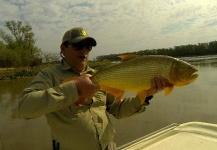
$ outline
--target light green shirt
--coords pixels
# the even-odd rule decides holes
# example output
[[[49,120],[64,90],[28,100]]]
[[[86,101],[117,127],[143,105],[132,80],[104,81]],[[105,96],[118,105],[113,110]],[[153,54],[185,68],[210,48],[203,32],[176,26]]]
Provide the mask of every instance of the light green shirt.
[[[115,131],[109,118],[108,113],[119,119],[120,118],[128,117],[141,112],[145,111],[145,102],[142,106],[138,97],[126,98],[119,102],[117,101],[115,97],[103,91],[98,91],[92,99],[89,99],[82,104],[78,106],[74,104],[79,98],[78,92],[75,83],[72,81],[66,83],[62,83],[63,80],[72,77],[76,77],[81,75],[72,68],[63,60],[60,64],[44,69],[40,72],[37,75],[33,80],[23,91],[19,97],[19,107],[18,107],[20,115],[24,118],[34,118],[42,115],[46,115],[48,123],[51,128],[51,135],[53,139],[60,143],[60,150],[72,150],[76,149],[83,150],[104,150],[109,143],[113,141]],[[94,73],[91,68],[88,67],[84,73]]]

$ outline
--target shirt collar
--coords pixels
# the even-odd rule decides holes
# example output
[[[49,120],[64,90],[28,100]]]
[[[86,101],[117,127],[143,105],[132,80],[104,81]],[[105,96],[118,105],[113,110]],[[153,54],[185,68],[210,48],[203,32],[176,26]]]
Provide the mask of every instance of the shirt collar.
[[[80,73],[73,67],[72,67],[68,64],[67,63],[64,59],[62,59],[61,64],[61,68],[64,70],[71,70],[76,73],[80,75],[84,74],[88,74],[86,73],[93,75],[94,73],[94,69],[93,69],[88,66],[86,68],[84,72]]]

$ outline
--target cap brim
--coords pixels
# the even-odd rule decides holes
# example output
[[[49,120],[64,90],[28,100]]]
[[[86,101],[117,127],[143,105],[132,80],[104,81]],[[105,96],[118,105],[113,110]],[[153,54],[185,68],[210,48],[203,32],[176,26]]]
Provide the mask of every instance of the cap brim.
[[[96,40],[94,38],[90,37],[86,37],[82,36],[83,37],[78,37],[71,40],[69,42],[73,43],[77,43],[82,41],[83,40],[88,40],[90,42],[91,46],[96,46],[97,44]]]

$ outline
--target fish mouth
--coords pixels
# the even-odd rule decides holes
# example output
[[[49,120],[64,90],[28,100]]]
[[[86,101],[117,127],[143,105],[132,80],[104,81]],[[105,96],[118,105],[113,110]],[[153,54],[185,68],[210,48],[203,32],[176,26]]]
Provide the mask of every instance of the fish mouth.
[[[199,75],[198,72],[193,72],[195,73],[191,74],[190,78],[192,79],[196,79]]]
[[[199,75],[198,72],[195,72],[191,74],[189,78],[189,80],[186,84],[182,84],[185,85],[189,84],[196,80]]]
[[[196,80],[199,75],[198,72],[193,72],[195,73],[190,74],[186,80],[186,78],[183,80],[181,79],[182,82],[180,82],[176,83],[176,86],[179,87],[187,85],[191,83]]]

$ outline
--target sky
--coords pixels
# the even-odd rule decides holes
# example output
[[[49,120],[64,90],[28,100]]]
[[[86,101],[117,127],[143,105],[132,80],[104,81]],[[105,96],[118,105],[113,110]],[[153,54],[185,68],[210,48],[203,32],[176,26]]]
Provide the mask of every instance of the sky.
[[[196,44],[205,42],[209,42],[217,40],[217,0],[0,0],[0,28],[5,29],[4,26],[5,21],[10,20],[20,20],[29,22],[32,25],[34,34],[37,39],[36,44],[43,52],[59,53],[63,34],[69,29],[75,27],[82,27],[87,30],[89,35],[97,40],[97,46],[93,48],[90,54],[90,59],[95,59],[97,56],[113,54],[118,54],[128,52],[133,52],[142,50],[164,48],[168,48],[176,46],[191,44]]]

